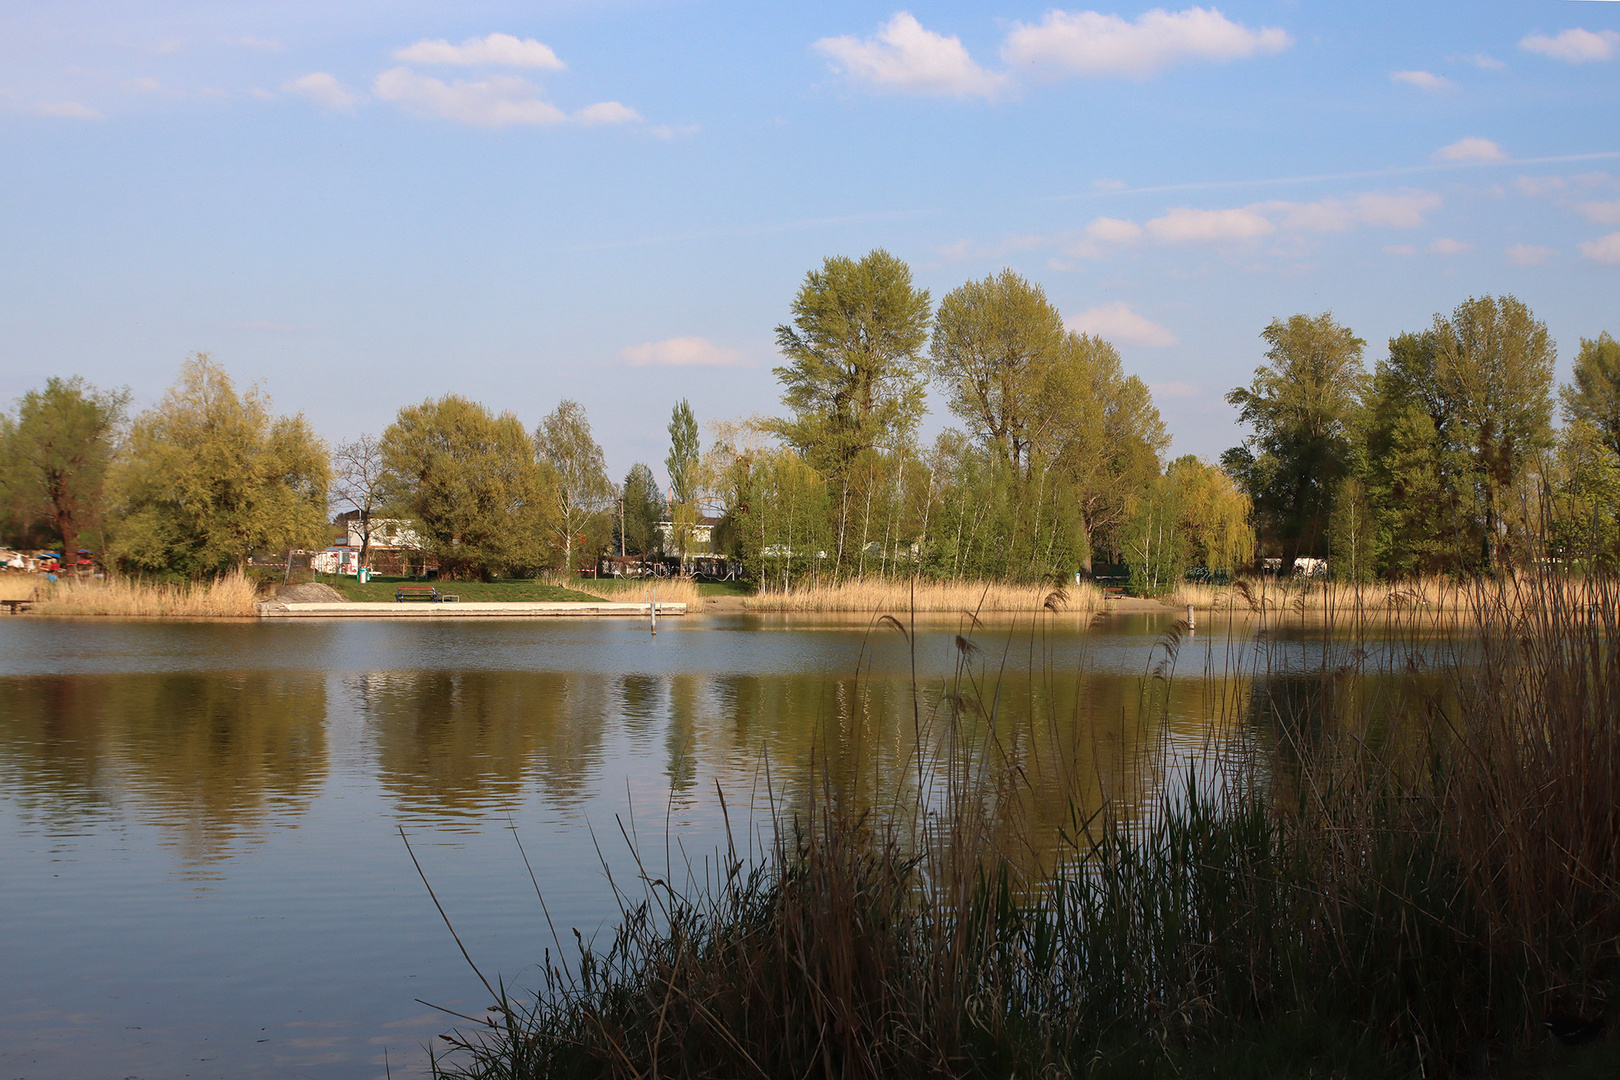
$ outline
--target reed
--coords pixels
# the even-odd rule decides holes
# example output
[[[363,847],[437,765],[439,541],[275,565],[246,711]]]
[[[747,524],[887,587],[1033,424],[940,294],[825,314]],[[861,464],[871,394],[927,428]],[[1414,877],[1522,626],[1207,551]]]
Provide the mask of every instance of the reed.
[[[671,578],[663,579],[606,579],[569,581],[568,588],[610,601],[643,603],[651,601],[655,590],[658,603],[685,603],[693,613],[701,608],[703,601],[698,584],[689,578]]]
[[[1421,616],[1402,611],[1374,640],[1320,635],[1314,666],[1298,662],[1315,625],[1299,613],[1303,638],[1280,624],[1255,638],[1231,677],[1249,682],[1239,719],[1247,752],[1195,760],[1161,791],[1121,791],[1096,814],[1075,813],[1056,838],[1011,835],[1000,825],[1023,780],[1006,749],[1018,735],[987,715],[963,672],[927,723],[939,726],[941,765],[882,814],[859,810],[824,776],[796,806],[776,802],[764,838],[721,851],[712,873],[640,865],[638,880],[616,887],[622,916],[609,946],[547,950],[539,994],[521,1003],[500,989],[492,1027],[449,1037],[458,1052],[434,1065],[438,1075],[464,1077],[1458,1076],[1491,1073],[1506,1059],[1547,1061],[1545,1020],[1572,1037],[1605,1019],[1620,988],[1620,590],[1614,582],[1532,578],[1463,590],[1467,622],[1438,642]],[[1597,1047],[1589,1076],[1620,1064],[1611,1048]],[[1173,663],[1144,676],[1144,694],[1157,693]],[[1177,626],[1160,641],[1169,659],[1186,644]]]
[[[109,576],[103,579],[65,579],[48,588],[33,610],[41,614],[58,615],[156,617],[244,617],[256,615],[258,598],[256,586],[239,571],[212,579],[178,584],[151,583],[135,578]]]
[[[745,600],[749,610],[777,612],[939,613],[1034,612],[1060,610],[1087,616],[1102,608],[1100,591],[1091,585],[1070,584],[1059,587],[1043,584],[1027,585],[964,581],[898,581],[889,579],[864,578],[823,585],[799,585],[785,591],[763,592]]]
[[[1440,576],[1403,581],[1362,584],[1281,578],[1240,579],[1227,586],[1182,582],[1163,602],[1176,609],[1192,605],[1195,609],[1238,616],[1289,614],[1341,620],[1369,619],[1410,621],[1414,615],[1455,622],[1471,620],[1480,590],[1494,594],[1524,596],[1523,590],[1515,590],[1511,578],[1503,581],[1492,579],[1458,580]]]

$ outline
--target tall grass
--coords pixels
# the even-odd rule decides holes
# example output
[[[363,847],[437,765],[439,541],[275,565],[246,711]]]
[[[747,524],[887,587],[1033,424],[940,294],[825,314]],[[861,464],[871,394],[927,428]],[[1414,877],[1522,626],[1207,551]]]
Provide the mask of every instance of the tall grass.
[[[745,602],[750,610],[781,612],[844,612],[877,613],[914,610],[918,613],[1003,612],[1032,613],[1051,607],[1086,616],[1101,608],[1100,592],[1092,585],[1068,585],[1055,591],[1050,585],[1020,585],[989,582],[953,581],[899,581],[888,579],[864,578],[823,585],[799,585],[785,591],[759,593]]]
[[[655,589],[658,603],[686,603],[689,611],[695,612],[701,608],[703,600],[697,583],[688,578],[669,578],[665,579],[625,579],[569,580],[568,588],[610,601],[646,603],[652,601]]]
[[[883,814],[860,810],[824,777],[798,805],[779,804],[758,844],[732,842],[712,875],[647,868],[620,889],[621,921],[609,946],[546,950],[541,991],[525,1004],[500,991],[492,1027],[451,1037],[460,1052],[436,1066],[446,1076],[560,1077],[1401,1076],[1476,1075],[1539,1045],[1545,1019],[1603,1017],[1620,988],[1620,598],[1615,583],[1533,578],[1464,591],[1468,619],[1442,641],[1401,613],[1381,636],[1343,641],[1318,620],[1280,621],[1258,636],[1233,677],[1253,682],[1242,707],[1243,751],[1168,766],[1180,779],[1157,791],[1121,791],[1096,814],[1075,813],[1056,837],[1009,834],[1002,822],[1023,781],[1007,745],[1013,737],[960,676],[925,722],[941,726],[943,760]],[[1157,694],[1173,662],[1144,677],[1143,694]],[[1160,642],[1170,660],[1187,642],[1178,626]]]
[[[109,576],[104,579],[65,579],[49,587],[33,610],[41,614],[158,617],[236,617],[256,615],[258,597],[255,585],[241,573],[235,572],[214,579],[180,584],[151,583],[135,578]]]
[[[1391,582],[1357,583],[1283,578],[1240,579],[1227,586],[1182,582],[1164,601],[1167,605],[1239,616],[1288,614],[1349,622],[1358,619],[1394,620],[1408,624],[1426,618],[1431,622],[1455,623],[1472,620],[1480,594],[1524,598],[1525,593],[1511,580],[1476,579],[1472,581],[1438,577]]]

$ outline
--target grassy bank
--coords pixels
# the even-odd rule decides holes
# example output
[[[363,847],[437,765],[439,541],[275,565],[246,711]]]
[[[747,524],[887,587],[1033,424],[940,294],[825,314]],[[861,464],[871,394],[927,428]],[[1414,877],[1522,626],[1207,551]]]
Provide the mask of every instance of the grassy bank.
[[[899,613],[913,610],[919,613],[1004,612],[1035,613],[1046,609],[1085,616],[1101,608],[1101,593],[1091,585],[1070,585],[1058,590],[1049,585],[1016,585],[987,582],[947,581],[899,581],[887,579],[864,579],[825,585],[803,585],[784,591],[759,593],[745,601],[749,610],[780,612],[830,612]]]
[[[33,610],[39,614],[151,617],[244,617],[256,615],[259,597],[255,585],[239,572],[204,581],[175,584],[163,584],[122,577],[99,579],[65,579],[47,587]]]
[[[329,585],[351,602],[394,602],[399,585],[434,585],[441,592],[458,596],[464,602],[561,602],[596,601],[598,597],[581,591],[534,579],[503,579],[490,582],[472,581],[456,581],[424,582],[419,578],[376,577],[363,584],[352,577],[335,575],[320,575],[320,583]]]
[[[537,998],[501,1001],[497,1026],[453,1037],[460,1051],[438,1066],[447,1077],[805,1077],[1374,1077],[1614,1075],[1617,1045],[1565,1046],[1549,1037],[1546,1021],[1570,1035],[1611,1017],[1620,981],[1620,589],[1543,580],[1476,597],[1456,636],[1437,642],[1421,623],[1396,621],[1377,641],[1320,651],[1317,664],[1300,667],[1297,636],[1265,635],[1235,678],[1251,682],[1237,719],[1245,752],[1206,758],[1160,791],[1120,791],[1098,814],[1075,818],[1053,838],[1009,831],[1004,817],[1022,782],[1007,749],[1020,733],[992,723],[971,679],[959,679],[918,722],[941,732],[947,768],[926,770],[940,781],[874,815],[846,802],[837,784],[811,783],[807,802],[779,803],[766,839],[723,852],[713,872],[649,867],[621,894],[621,920],[611,942],[547,949]],[[1168,655],[1183,647],[1174,629],[1160,643]],[[1143,694],[1158,694],[1159,676],[1144,677]]]

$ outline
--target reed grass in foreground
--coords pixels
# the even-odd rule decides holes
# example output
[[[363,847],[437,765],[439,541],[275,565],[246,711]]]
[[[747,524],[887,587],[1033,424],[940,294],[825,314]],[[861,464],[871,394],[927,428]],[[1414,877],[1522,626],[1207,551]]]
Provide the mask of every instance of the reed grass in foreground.
[[[1086,616],[1101,608],[1101,593],[1092,585],[1068,585],[1058,590],[1049,585],[1018,585],[988,582],[954,581],[910,581],[867,578],[827,585],[801,585],[785,591],[759,593],[745,601],[749,610],[780,612],[848,612],[897,614],[909,611],[920,613],[1003,612],[1033,613],[1048,609]]]
[[[65,579],[50,587],[33,610],[39,614],[154,617],[243,617],[256,615],[258,598],[256,586],[241,573],[230,573],[215,579],[179,584],[150,583],[139,579],[110,576],[104,579]]]
[[[1213,771],[1201,765],[1127,815],[1110,807],[1067,828],[1056,856],[1029,865],[1038,837],[1013,852],[996,820],[1018,776],[988,769],[1010,731],[988,741],[973,768],[945,768],[947,789],[884,817],[855,812],[825,783],[809,804],[777,812],[762,851],[724,852],[717,876],[686,882],[644,868],[638,888],[621,892],[622,920],[609,946],[547,951],[539,995],[523,1004],[499,991],[492,1028],[450,1037],[458,1052],[435,1065],[439,1075],[473,1077],[1436,1077],[1505,1075],[1614,1075],[1615,1044],[1570,1049],[1551,1043],[1544,1022],[1575,1039],[1614,1017],[1620,965],[1620,588],[1549,581],[1522,583],[1535,597],[1476,590],[1463,631],[1440,644],[1425,634],[1323,652],[1314,671],[1282,664],[1261,639],[1245,719],[1253,751]],[[964,725],[973,703],[955,693],[937,723]]]

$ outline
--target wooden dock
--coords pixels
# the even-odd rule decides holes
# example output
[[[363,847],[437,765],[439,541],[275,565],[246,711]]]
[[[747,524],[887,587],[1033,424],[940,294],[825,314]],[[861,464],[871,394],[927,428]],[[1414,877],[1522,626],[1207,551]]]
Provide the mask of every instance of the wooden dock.
[[[605,602],[375,602],[316,603],[274,602],[260,604],[259,613],[263,618],[366,618],[370,619],[529,618],[594,617],[649,618],[651,605],[646,602]],[[686,615],[686,603],[658,602],[658,617]]]

